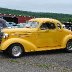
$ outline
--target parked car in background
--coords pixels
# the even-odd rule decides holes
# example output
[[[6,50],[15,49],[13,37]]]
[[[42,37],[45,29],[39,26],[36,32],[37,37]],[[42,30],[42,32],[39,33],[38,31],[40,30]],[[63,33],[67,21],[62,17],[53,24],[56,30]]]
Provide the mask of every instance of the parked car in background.
[[[9,28],[13,28],[17,27],[17,24],[13,22],[6,22],[7,27]]]
[[[64,49],[68,51],[68,52],[72,52],[72,32],[70,30],[63,28],[62,23],[59,21],[55,19],[45,18],[35,18],[30,20],[25,24],[24,28],[12,28],[10,29],[6,28],[8,29],[4,29],[0,32],[3,32],[3,37],[1,42],[0,43],[0,50],[3,51],[7,52],[7,54],[11,57],[17,58],[18,57],[23,56],[21,55],[25,52],[29,52],[42,51],[49,50]]]
[[[67,28],[66,27],[63,23],[62,26],[63,28]]]
[[[17,23],[17,28],[24,28],[26,23],[19,23],[18,25]]]
[[[13,28],[17,26],[17,24],[13,22],[8,22],[5,20],[1,18],[0,19],[0,29],[7,28]]]
[[[62,23],[66,26],[64,27],[72,31],[72,22],[66,22]]]

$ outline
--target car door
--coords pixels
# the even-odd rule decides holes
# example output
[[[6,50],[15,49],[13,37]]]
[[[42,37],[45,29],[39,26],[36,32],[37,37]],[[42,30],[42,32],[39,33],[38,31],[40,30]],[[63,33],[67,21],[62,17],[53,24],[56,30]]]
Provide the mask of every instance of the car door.
[[[37,40],[37,44],[38,48],[44,48],[53,47],[57,45],[56,40],[56,29],[57,31],[55,24],[50,22],[47,22],[43,23],[40,27],[39,32],[38,30]]]

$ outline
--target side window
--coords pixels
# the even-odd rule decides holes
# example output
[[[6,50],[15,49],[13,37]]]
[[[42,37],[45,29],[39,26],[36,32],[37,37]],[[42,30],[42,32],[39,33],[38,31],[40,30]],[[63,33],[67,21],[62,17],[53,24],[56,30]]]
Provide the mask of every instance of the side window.
[[[43,29],[55,29],[56,28],[54,23],[43,23],[40,28]]]
[[[45,23],[43,23],[40,28],[42,30],[48,29],[47,28],[47,24]]]
[[[55,29],[56,28],[54,23],[48,23],[47,25],[48,29]]]
[[[58,22],[57,25],[58,29],[61,29],[61,26]]]

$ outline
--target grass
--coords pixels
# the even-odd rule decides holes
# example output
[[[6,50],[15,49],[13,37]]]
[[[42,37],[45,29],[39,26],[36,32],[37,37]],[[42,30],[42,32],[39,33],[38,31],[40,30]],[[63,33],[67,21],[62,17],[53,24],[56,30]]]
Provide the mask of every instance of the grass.
[[[11,60],[10,61],[10,62],[15,63],[19,63],[17,60],[13,59]]]
[[[49,69],[49,65],[47,64],[34,64],[35,66],[43,68]]]

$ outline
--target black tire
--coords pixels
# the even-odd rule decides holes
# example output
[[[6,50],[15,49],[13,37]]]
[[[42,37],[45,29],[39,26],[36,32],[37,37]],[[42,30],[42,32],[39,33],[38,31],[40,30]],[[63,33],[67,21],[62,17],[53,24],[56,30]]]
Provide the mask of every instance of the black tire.
[[[68,52],[72,52],[72,40],[69,40],[67,43],[66,48],[67,53]]]
[[[22,45],[20,44],[12,44],[12,46],[11,44],[7,50],[7,54],[8,52],[9,57],[16,58],[18,58],[22,56],[24,52],[24,49]]]

